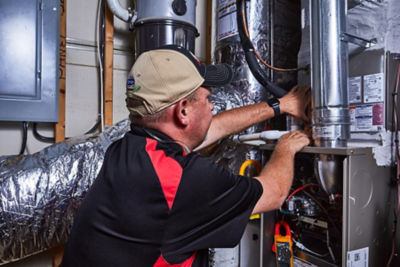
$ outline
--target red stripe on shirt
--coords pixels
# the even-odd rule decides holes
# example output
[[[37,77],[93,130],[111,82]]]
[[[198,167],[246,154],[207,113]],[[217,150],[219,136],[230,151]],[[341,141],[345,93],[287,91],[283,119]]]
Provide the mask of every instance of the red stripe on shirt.
[[[160,181],[163,192],[169,207],[171,210],[176,194],[182,175],[182,168],[178,162],[172,158],[165,155],[165,152],[162,150],[156,150],[157,141],[149,138],[147,138],[146,150],[151,160],[156,173]]]
[[[196,251],[192,256],[182,263],[180,264],[169,264],[160,254],[160,256],[156,262],[153,266],[154,267],[191,267],[194,261],[196,255]]]

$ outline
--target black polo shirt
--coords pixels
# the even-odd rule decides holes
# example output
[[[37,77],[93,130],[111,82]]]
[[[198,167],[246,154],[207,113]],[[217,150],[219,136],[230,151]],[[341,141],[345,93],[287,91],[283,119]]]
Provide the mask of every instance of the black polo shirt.
[[[177,266],[208,266],[208,247],[233,247],[239,242],[254,206],[262,193],[262,186],[257,180],[230,173],[210,160],[196,153],[185,154],[180,146],[167,136],[155,130],[132,126],[130,131],[121,139],[112,144],[107,150],[101,171],[88,192],[76,216],[69,240],[66,246],[62,266],[66,267],[89,266],[136,266],[154,266],[158,267]]]

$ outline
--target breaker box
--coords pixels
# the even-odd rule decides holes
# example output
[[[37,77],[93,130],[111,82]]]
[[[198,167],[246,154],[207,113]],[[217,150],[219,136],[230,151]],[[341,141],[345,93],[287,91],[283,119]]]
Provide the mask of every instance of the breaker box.
[[[23,121],[46,122],[56,122],[58,118],[58,81],[59,59],[59,29],[60,7],[59,0],[0,0],[0,117],[0,121]]]

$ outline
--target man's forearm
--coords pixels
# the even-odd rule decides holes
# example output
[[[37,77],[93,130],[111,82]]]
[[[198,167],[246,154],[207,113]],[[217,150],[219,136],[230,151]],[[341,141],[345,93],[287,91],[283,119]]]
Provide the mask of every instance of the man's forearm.
[[[267,164],[256,178],[260,181],[263,187],[264,192],[253,211],[255,213],[264,212],[272,210],[279,208],[285,199],[289,192],[293,180],[294,172],[294,153],[292,152],[281,150],[275,150]]]
[[[211,123],[206,140],[199,146],[196,150],[203,148],[215,142],[220,139],[233,134],[238,133],[255,124],[264,121],[273,117],[274,115],[273,109],[265,102],[255,104],[251,105],[237,108],[230,110],[222,112],[214,116]]]

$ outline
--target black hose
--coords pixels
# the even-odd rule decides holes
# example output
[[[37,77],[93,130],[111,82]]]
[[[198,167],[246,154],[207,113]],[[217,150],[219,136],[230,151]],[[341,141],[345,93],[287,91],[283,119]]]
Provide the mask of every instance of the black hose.
[[[39,133],[37,129],[37,124],[39,123],[35,122],[33,124],[33,134],[35,138],[41,141],[46,142],[53,143],[55,142],[55,138],[53,137],[47,137],[43,136],[40,134]]]
[[[101,114],[100,116],[99,114],[98,119],[95,125],[89,130],[84,134],[90,134],[94,133],[98,128],[99,130],[99,127],[101,123]]]
[[[288,92],[286,91],[270,81],[268,76],[265,72],[259,65],[256,56],[253,51],[254,51],[254,47],[250,39],[246,35],[244,31],[243,20],[241,9],[244,4],[244,0],[237,0],[236,3],[237,23],[240,40],[243,51],[244,51],[246,60],[253,75],[260,84],[276,97],[282,97]]]
[[[24,122],[22,123],[23,129],[23,135],[21,149],[19,155],[23,155],[25,151],[27,142],[28,126],[28,122]]]
[[[43,142],[55,143],[55,138],[53,137],[47,137],[42,135],[38,132],[37,127],[38,123],[36,122],[34,123],[33,124],[33,134],[35,138]],[[99,127],[101,123],[101,117],[100,114],[94,126],[88,130],[85,134],[91,134],[95,132]],[[66,139],[68,139],[67,137]]]

